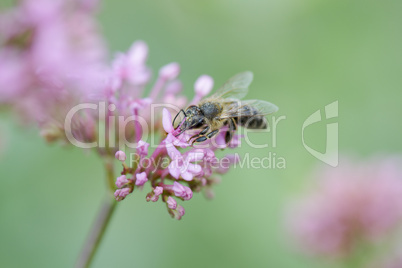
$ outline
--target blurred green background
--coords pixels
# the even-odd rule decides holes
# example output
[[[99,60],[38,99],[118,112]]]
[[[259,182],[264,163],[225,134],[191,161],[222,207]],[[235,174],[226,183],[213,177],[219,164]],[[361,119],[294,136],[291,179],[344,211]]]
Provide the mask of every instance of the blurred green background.
[[[134,40],[143,39],[150,47],[149,65],[155,70],[171,61],[179,62],[182,68],[181,77],[185,86],[185,94],[190,97],[193,93],[193,83],[200,74],[208,74],[214,77],[217,86],[236,73],[245,70],[252,70],[256,76],[248,97],[268,100],[280,106],[279,114],[287,117],[277,125],[277,148],[272,148],[270,133],[253,133],[252,138],[259,144],[268,142],[270,147],[266,149],[253,149],[245,145],[239,150],[242,154],[249,152],[251,156],[264,157],[271,151],[286,159],[286,169],[235,169],[223,177],[222,183],[215,188],[216,197],[213,201],[206,200],[202,194],[195,194],[192,201],[183,203],[187,213],[181,221],[172,220],[161,203],[146,203],[145,192],[136,192],[125,201],[120,203],[92,267],[310,267],[323,267],[319,264],[298,254],[287,237],[283,227],[284,209],[289,199],[304,188],[313,167],[321,163],[304,149],[301,139],[301,128],[305,119],[315,111],[334,101],[339,100],[339,118],[330,122],[339,122],[339,146],[341,152],[364,156],[378,153],[399,153],[402,149],[401,133],[402,97],[402,31],[402,1],[339,0],[329,1],[307,0],[231,1],[119,1],[105,0],[98,16],[111,51],[126,51]],[[95,154],[76,149],[45,145],[36,130],[22,128],[4,114],[1,119],[0,206],[0,267],[69,267],[73,265],[105,193],[105,185],[101,163]],[[325,150],[326,121],[322,121],[306,130],[306,142],[315,149]]]

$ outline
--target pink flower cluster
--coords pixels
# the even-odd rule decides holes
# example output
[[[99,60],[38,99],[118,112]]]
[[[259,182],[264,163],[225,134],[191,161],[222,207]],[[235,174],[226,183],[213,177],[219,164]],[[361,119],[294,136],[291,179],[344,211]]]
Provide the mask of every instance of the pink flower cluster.
[[[118,53],[110,66],[105,63],[105,46],[93,15],[97,5],[96,0],[23,0],[13,9],[0,16],[0,104],[20,110],[30,121],[38,123],[43,137],[49,141],[61,140],[71,142],[71,136],[78,141],[86,144],[98,142],[97,151],[102,158],[109,159],[114,155],[123,165],[123,171],[116,181],[115,199],[121,201],[136,188],[142,188],[148,181],[154,190],[147,194],[147,200],[155,202],[160,199],[165,202],[169,213],[179,220],[185,213],[184,208],[175,199],[186,201],[191,199],[194,192],[205,190],[208,196],[212,196],[210,187],[218,181],[218,175],[226,173],[232,164],[238,161],[238,157],[231,155],[218,160],[215,156],[215,150],[228,147],[233,148],[239,145],[239,136],[235,135],[230,144],[226,145],[224,141],[224,131],[199,148],[191,146],[187,143],[190,133],[178,134],[172,124],[172,116],[188,105],[197,103],[212,91],[214,81],[209,75],[202,75],[194,83],[195,97],[189,101],[181,94],[182,84],[178,79],[180,68],[178,63],[169,63],[161,68],[152,84],[153,73],[146,63],[148,56],[148,48],[144,41],[135,41],[126,53]],[[72,110],[82,103],[89,104],[104,105],[104,115],[92,109],[81,109],[72,116],[69,131],[65,126],[66,119]],[[128,157],[118,148],[124,148],[127,143],[136,144],[134,157]],[[156,138],[161,137],[160,142],[149,155],[150,144],[146,143],[147,137]],[[153,111],[151,106],[159,105],[159,110]],[[105,137],[102,147],[100,137]]]
[[[180,72],[180,67],[178,63],[169,63],[161,68],[153,85],[149,85],[152,77],[152,70],[145,64],[148,57],[148,48],[145,42],[138,41],[133,43],[127,53],[118,53],[112,63],[107,79],[105,90],[105,99],[109,106],[114,104],[115,110],[109,111],[106,118],[106,124],[109,125],[112,117],[117,122],[121,116],[127,120],[127,124],[120,125],[115,134],[116,139],[113,145],[109,144],[109,148],[116,151],[119,145],[122,141],[139,142],[142,136],[151,130],[158,133],[162,128],[159,120],[160,116],[152,109],[151,105],[156,104],[163,106],[171,104],[175,108],[174,111],[178,111],[186,105],[187,101],[185,97],[180,95],[182,88],[182,84],[178,79]],[[149,95],[143,96],[147,87],[151,88]]]
[[[334,257],[350,257],[358,247],[367,243],[375,243],[386,240],[402,222],[402,175],[401,160],[394,158],[377,158],[366,162],[344,162],[337,168],[326,168],[318,172],[317,186],[311,194],[297,201],[293,207],[288,218],[292,233],[300,241],[307,252]]]
[[[143,140],[146,130],[135,120],[124,130],[125,138],[138,142],[135,151],[128,159],[124,151],[117,151],[114,157],[123,163],[123,169],[120,176],[116,179],[115,199],[121,201],[136,188],[142,188],[145,183],[149,182],[153,190],[145,196],[147,201],[157,202],[160,198],[165,204],[170,215],[177,219],[181,219],[185,212],[184,208],[177,203],[176,199],[186,201],[191,199],[194,191],[199,192],[204,189],[207,196],[213,197],[211,186],[219,181],[218,175],[228,172],[230,166],[239,160],[237,155],[228,155],[221,159],[215,158],[215,150],[228,147],[234,148],[239,145],[240,135],[235,135],[232,142],[227,146],[224,141],[224,131],[214,139],[207,144],[203,144],[203,148],[191,147],[188,143],[189,133],[184,133],[178,136],[178,131],[172,126],[172,114],[176,114],[180,108],[184,108],[189,104],[196,103],[209,93],[213,87],[213,79],[209,76],[203,75],[198,78],[194,85],[195,96],[189,103],[185,97],[180,95],[182,84],[177,78],[180,72],[180,66],[176,63],[167,64],[161,68],[148,96],[144,96],[145,89],[151,78],[151,70],[145,65],[148,54],[148,48],[144,42],[140,41],[134,43],[126,54],[118,54],[112,65],[112,70],[107,86],[106,94],[108,102],[116,106],[116,111],[110,111],[110,115],[132,116],[145,119],[146,123],[151,124],[151,105],[157,103],[163,104],[162,119],[153,113],[154,122],[152,136],[160,135],[165,136],[155,148],[153,152],[149,155],[150,144]],[[184,152],[184,148],[190,148]]]
[[[222,147],[198,148],[193,148],[181,153],[182,149],[190,146],[183,138],[186,134],[182,134],[176,137],[178,130],[173,129],[171,114],[167,109],[163,109],[163,126],[167,135],[160,143],[149,158],[147,157],[149,144],[141,140],[139,142],[134,155],[134,162],[130,163],[131,167],[126,164],[126,154],[121,151],[116,152],[115,158],[123,163],[122,175],[116,179],[116,185],[119,189],[115,190],[115,197],[117,201],[123,200],[128,194],[133,192],[136,187],[141,188],[146,182],[150,182],[153,190],[147,195],[145,200],[155,202],[160,199],[165,202],[169,213],[173,218],[180,219],[184,215],[185,211],[182,206],[177,204],[176,198],[185,201],[190,200],[193,196],[193,192],[199,192],[205,188],[207,196],[211,196],[211,186],[219,181],[218,175],[226,173],[231,165],[235,164],[239,160],[237,155],[228,155],[220,159],[216,158],[214,151]]]
[[[89,99],[100,92],[104,77],[105,68],[104,61],[106,53],[103,39],[98,30],[98,26],[93,15],[96,5],[96,1],[88,0],[72,0],[68,1],[54,0],[39,0],[35,1],[23,0],[14,8],[0,15],[0,104],[7,104],[23,114],[26,119],[39,123],[40,127],[62,122],[66,113],[73,105]]]

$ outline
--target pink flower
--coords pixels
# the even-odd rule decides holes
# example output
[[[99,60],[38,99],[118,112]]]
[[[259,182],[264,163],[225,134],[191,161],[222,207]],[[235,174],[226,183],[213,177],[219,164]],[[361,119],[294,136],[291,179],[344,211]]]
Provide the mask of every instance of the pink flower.
[[[114,195],[116,200],[119,201],[123,200],[130,192],[130,189],[128,188],[122,188],[124,189],[119,189],[115,191]]]
[[[181,92],[183,87],[182,83],[180,81],[176,80],[174,81],[173,81],[166,86],[165,93],[169,95],[173,95],[175,96]]]
[[[130,109],[133,110],[141,110],[146,108],[151,105],[152,101],[152,99],[148,98],[142,98],[131,101],[130,105]]]
[[[145,64],[147,59],[148,53],[148,48],[145,42],[141,41],[138,41],[133,43],[127,54],[119,54],[113,64],[113,68],[116,75],[122,79],[125,80],[132,85],[137,86],[146,85],[144,84],[148,83],[151,77],[151,73],[149,69]]]
[[[141,157],[149,155],[148,154],[149,143],[144,142],[146,141],[141,140],[138,142],[137,151],[137,152]]]
[[[196,94],[194,97],[194,98],[191,103],[193,104],[197,103],[204,97],[210,93],[213,87],[214,83],[213,78],[207,75],[201,75],[196,81],[194,85],[194,89]]]
[[[342,162],[338,168],[326,168],[318,173],[317,185],[314,192],[302,199],[297,201],[289,215],[289,221],[292,234],[302,242],[303,246],[311,253],[341,257],[348,256],[360,245],[360,241],[374,242],[386,238],[402,222],[402,176],[401,161],[387,158],[379,158],[364,162]]]
[[[182,216],[184,216],[185,212],[184,206],[183,208],[181,205],[178,205],[177,209],[178,215],[178,219],[181,219]]]
[[[156,196],[158,196],[162,194],[163,192],[163,187],[157,186],[156,188],[155,186],[154,192]]]
[[[126,154],[122,151],[117,151],[115,155],[115,158],[120,161],[123,162],[126,160]]]
[[[117,187],[120,188],[124,186],[125,184],[129,183],[129,181],[126,177],[126,175],[122,175],[118,177],[115,184],[116,184]]]
[[[176,79],[180,72],[180,66],[179,64],[174,62],[164,66],[164,67],[161,68],[159,73],[160,77],[164,80],[171,80]]]
[[[147,202],[151,201],[153,202],[157,202],[159,200],[159,196],[163,193],[163,187],[158,186],[154,188],[152,192],[148,193],[146,197]]]
[[[193,194],[190,188],[181,184],[177,182],[174,182],[173,187],[174,194],[178,197],[180,197],[184,199],[185,200],[189,200],[192,198]]]
[[[150,196],[149,201],[156,202],[159,200],[159,196],[155,195],[151,197]],[[148,197],[147,200],[148,202]]]
[[[175,210],[177,207],[177,203],[175,199],[170,196],[169,195],[167,202],[168,208]]]
[[[143,173],[136,174],[136,180],[135,185],[140,186],[144,185],[148,180],[146,172],[141,172]]]
[[[213,78],[207,75],[201,75],[196,81],[194,86],[195,92],[198,95],[202,97],[203,97],[209,94],[213,87],[214,83]]]
[[[145,65],[148,57],[148,48],[147,44],[143,41],[137,41],[135,42],[134,42],[129,50],[127,57],[128,61],[128,63],[133,69],[137,66]]]
[[[25,0],[20,2],[17,6],[2,16],[0,24],[5,27],[7,31],[1,30],[1,38],[4,44],[0,49],[0,85],[6,84],[10,86],[0,88],[0,98],[7,103],[20,110],[27,119],[38,122],[40,126],[64,122],[65,116],[73,106],[84,101],[89,101],[93,96],[103,94],[103,80],[107,69],[104,62],[106,56],[104,42],[97,29],[97,24],[92,14],[93,8],[88,8],[87,4],[72,5],[67,1],[40,0],[36,1]],[[22,40],[17,42],[11,40]]]
[[[194,149],[189,152],[195,152],[204,154],[204,156],[201,161],[200,164],[202,168],[201,172],[196,176],[199,177],[210,177],[213,173],[215,171],[220,171],[218,170],[224,166],[225,165],[221,165],[222,160],[227,161],[228,160],[223,160],[224,158],[221,159],[221,161],[216,157],[214,151],[208,148],[204,149]]]
[[[177,179],[181,176],[185,181],[191,181],[195,175],[199,174],[202,170],[200,165],[192,163],[190,162],[195,162],[201,160],[204,156],[204,154],[199,152],[189,152],[183,155],[173,146],[167,146],[167,149],[169,156],[172,160],[168,167],[169,168],[169,172],[173,177]]]

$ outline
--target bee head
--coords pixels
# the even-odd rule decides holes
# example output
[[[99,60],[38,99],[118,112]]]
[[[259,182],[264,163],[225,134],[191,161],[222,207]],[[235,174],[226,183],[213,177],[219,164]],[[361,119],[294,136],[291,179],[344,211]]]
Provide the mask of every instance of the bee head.
[[[202,126],[204,120],[204,116],[199,107],[194,105],[187,108],[187,109],[185,113],[185,120],[181,126],[180,127],[181,132],[183,132],[188,129],[198,128],[198,127]]]

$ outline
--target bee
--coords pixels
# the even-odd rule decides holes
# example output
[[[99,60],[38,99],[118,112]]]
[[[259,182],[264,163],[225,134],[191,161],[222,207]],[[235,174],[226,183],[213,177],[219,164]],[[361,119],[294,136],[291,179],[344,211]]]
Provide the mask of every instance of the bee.
[[[232,139],[239,125],[249,129],[266,129],[268,126],[265,116],[278,110],[277,106],[266,101],[258,100],[247,100],[241,101],[241,99],[247,95],[249,86],[253,79],[253,72],[244,72],[236,75],[230,79],[213,95],[201,101],[196,105],[191,105],[185,111],[182,109],[173,120],[173,125],[180,112],[184,114],[183,122],[175,129],[179,128],[178,136],[187,130],[196,129],[201,129],[201,131],[189,139],[189,142],[195,143],[203,142],[217,135],[224,126],[228,126],[225,135],[225,141],[227,145]]]

